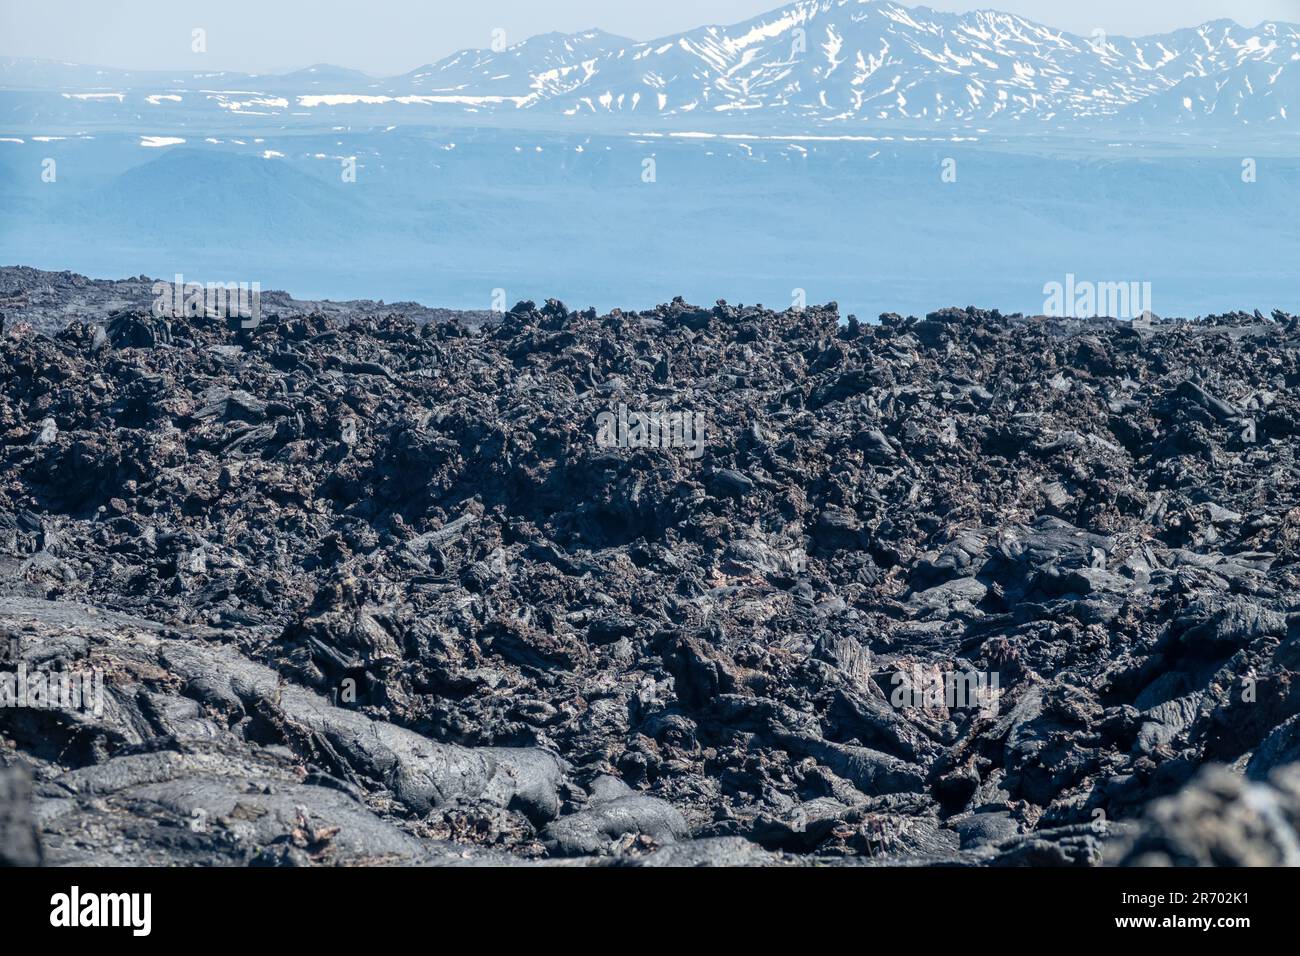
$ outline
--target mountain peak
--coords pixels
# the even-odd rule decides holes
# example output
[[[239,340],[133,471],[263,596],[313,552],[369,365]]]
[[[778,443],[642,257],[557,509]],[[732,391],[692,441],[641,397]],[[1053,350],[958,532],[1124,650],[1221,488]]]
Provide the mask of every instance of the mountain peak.
[[[279,77],[225,78],[239,88],[276,91],[257,104],[273,116],[300,108],[365,107],[392,103],[446,111],[502,112],[529,111],[589,123],[641,128],[650,120],[702,129],[756,116],[786,126],[857,130],[915,125],[965,132],[1038,123],[1057,129],[1111,127],[1177,130],[1189,125],[1290,127],[1300,115],[1300,26],[1272,21],[1247,29],[1226,18],[1145,38],[1104,35],[1081,37],[992,7],[956,14],[887,0],[795,0],[732,25],[707,25],[646,41],[631,40],[594,27],[574,33],[549,32],[492,48],[462,50],[398,77],[380,80],[328,63]],[[11,88],[67,90],[69,96],[90,99],[104,89],[183,88],[195,75],[96,70],[30,62],[0,64],[0,78]]]
[[[596,30],[531,38],[500,52],[466,51],[419,75],[421,87],[456,91],[513,107],[580,117],[712,117],[766,115],[813,124],[907,124],[918,120],[961,128],[1031,121],[1092,123],[1289,122],[1299,109],[1300,29],[1283,23],[1249,32],[1227,19],[1152,37],[1081,37],[992,8],[957,14],[883,0],[798,0],[729,26],[712,25],[637,43]],[[1209,95],[1207,107],[1194,109],[1161,98],[1197,79],[1207,79],[1217,90],[1197,90],[1197,102]],[[1268,69],[1268,90],[1243,77],[1262,68]]]

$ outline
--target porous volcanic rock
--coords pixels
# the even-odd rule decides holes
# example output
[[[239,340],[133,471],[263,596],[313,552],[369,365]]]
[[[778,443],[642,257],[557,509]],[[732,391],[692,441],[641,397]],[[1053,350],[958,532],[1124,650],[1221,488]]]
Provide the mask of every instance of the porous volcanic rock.
[[[566,862],[777,864],[827,862],[1097,865],[1108,833],[1129,842],[1116,860],[1275,862],[1222,834],[1243,833],[1235,788],[1274,788],[1297,756],[1300,502],[1300,321],[1283,313],[1137,322],[1052,320],[968,309],[843,323],[834,304],[786,313],[723,303],[705,309],[679,301],[639,314],[521,303],[491,326],[294,313],[245,329],[127,309],[44,336],[10,315],[0,348],[0,672],[100,674],[101,708],[0,707],[0,859],[20,862],[308,864]]]

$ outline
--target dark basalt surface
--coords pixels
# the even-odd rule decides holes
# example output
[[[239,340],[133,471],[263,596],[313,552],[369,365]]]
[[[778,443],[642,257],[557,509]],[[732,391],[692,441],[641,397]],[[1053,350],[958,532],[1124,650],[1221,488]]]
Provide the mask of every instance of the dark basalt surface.
[[[95,279],[69,271],[47,271],[25,266],[0,266],[0,320],[7,313],[41,331],[55,333],[73,321],[100,322],[106,315],[123,310],[149,312],[156,298],[153,286],[160,280],[170,285],[175,281],[175,276],[142,276],[115,280]],[[259,293],[260,311],[271,321],[285,315],[316,313],[337,321],[397,316],[419,323],[455,320],[470,327],[493,323],[496,316],[493,312],[452,310],[426,307],[413,302],[302,300],[280,290],[264,290]]]
[[[249,331],[122,310],[45,337],[9,314],[0,348],[0,669],[99,669],[105,685],[103,712],[0,707],[0,858],[12,862],[307,864],[563,862],[661,864],[930,863],[1092,865],[1104,862],[1284,862],[1294,855],[1299,711],[1300,321],[1282,313],[1140,323],[1035,319],[970,309],[842,324],[833,305],[791,312],[675,302],[648,313],[603,315],[523,302],[495,326],[285,315]],[[622,408],[704,415],[702,455],[680,447],[602,447],[596,416]],[[899,693],[949,671],[997,681],[992,696],[909,700]],[[1278,806],[1267,827],[1249,823],[1264,794]]]

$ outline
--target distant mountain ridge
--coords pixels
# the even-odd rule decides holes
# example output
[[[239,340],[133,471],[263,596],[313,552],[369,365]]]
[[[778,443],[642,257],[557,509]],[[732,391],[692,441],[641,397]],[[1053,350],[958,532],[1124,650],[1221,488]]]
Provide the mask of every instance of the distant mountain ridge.
[[[204,97],[221,110],[251,110],[230,92],[261,94],[252,107],[261,115],[380,105],[503,114],[538,111],[560,117],[595,118],[634,128],[653,119],[704,123],[729,117],[778,118],[841,128],[880,124],[959,128],[1038,124],[1064,129],[1097,123],[1178,129],[1195,125],[1293,127],[1300,114],[1300,26],[1272,21],[1249,29],[1226,19],[1147,37],[1077,36],[1014,15],[985,10],[955,15],[881,0],[800,0],[731,26],[706,26],[643,43],[596,30],[534,37],[500,50],[465,50],[399,76],[380,80],[328,64],[277,76],[224,73],[144,73],[11,59],[0,62],[0,88],[60,91],[66,99],[125,104],[129,96],[155,109],[189,97]]]
[[[503,97],[521,108],[549,107],[566,113],[651,114],[770,112],[823,121],[871,120],[994,121],[1009,119],[1072,120],[1120,118],[1181,123],[1214,117],[1227,122],[1288,122],[1300,106],[1300,25],[1267,22],[1252,30],[1227,20],[1142,38],[1075,36],[1014,15],[987,11],[952,14],[880,0],[803,0],[729,27],[707,26],[650,42],[628,43],[597,31],[578,35],[564,57],[532,40],[496,53],[468,50],[406,75],[414,92]],[[473,76],[464,66],[472,58]]]

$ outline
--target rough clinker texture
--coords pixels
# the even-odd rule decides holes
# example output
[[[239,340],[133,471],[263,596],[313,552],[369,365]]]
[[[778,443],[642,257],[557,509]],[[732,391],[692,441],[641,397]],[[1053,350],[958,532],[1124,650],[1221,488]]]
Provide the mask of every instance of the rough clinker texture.
[[[0,349],[0,627],[31,666],[101,666],[110,700],[102,716],[0,710],[0,763],[31,779],[42,850],[29,846],[30,822],[6,824],[11,856],[61,861],[125,859],[286,863],[571,859],[754,863],[806,860],[1098,864],[1106,837],[1215,762],[1261,782],[1295,754],[1300,634],[1298,582],[1300,322],[1283,314],[1140,324],[1029,319],[970,309],[842,324],[833,306],[789,312],[677,302],[649,313],[604,315],[524,303],[484,330],[379,319],[344,325],[317,315],[267,321],[252,331],[124,312],[44,338],[10,318]],[[703,455],[672,447],[601,447],[596,416],[622,408],[704,416]],[[997,682],[996,695],[899,701],[918,680],[951,672]],[[1178,859],[1224,858],[1187,847]],[[1215,777],[1220,802],[1236,791]],[[0,793],[26,792],[14,775]]]

